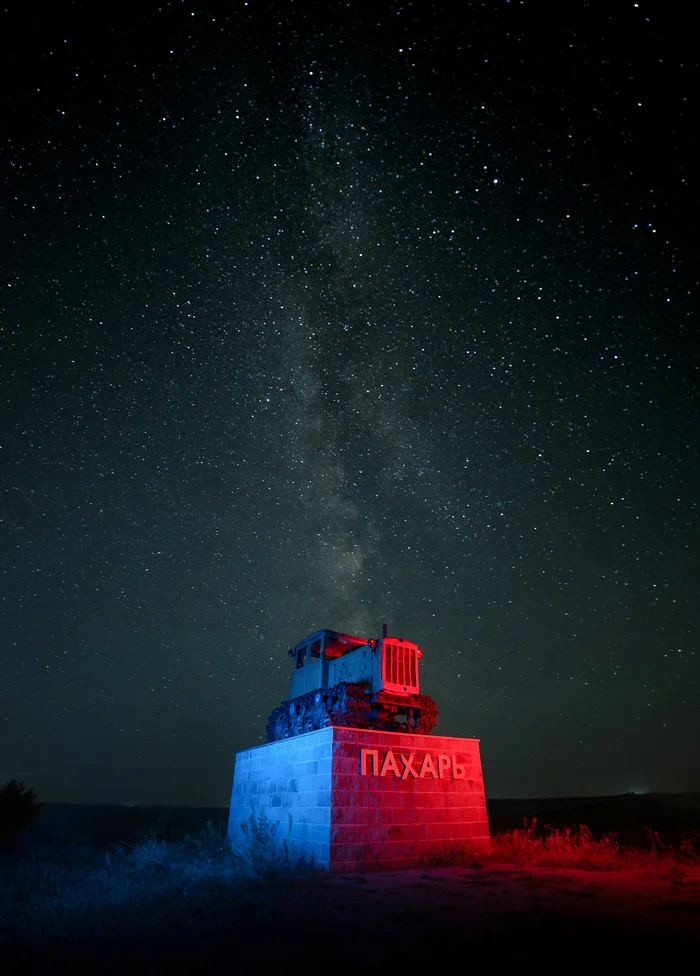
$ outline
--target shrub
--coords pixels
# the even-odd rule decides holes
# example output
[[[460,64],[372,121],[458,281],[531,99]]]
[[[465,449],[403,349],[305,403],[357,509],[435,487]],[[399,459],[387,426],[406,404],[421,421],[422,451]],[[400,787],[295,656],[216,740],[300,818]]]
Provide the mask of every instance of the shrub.
[[[29,789],[22,783],[14,779],[10,780],[0,787],[0,835],[8,835],[29,826],[37,817],[42,807],[37,801],[36,794],[33,789]]]
[[[122,841],[115,846],[127,852],[126,856],[131,865],[138,871],[156,870],[165,873],[169,871],[168,861],[171,857],[172,845],[159,839],[154,829],[149,829],[143,837],[134,846]]]
[[[196,835],[186,834],[180,843],[183,852],[199,858],[208,862],[220,862],[225,861],[230,857],[231,852],[226,830],[220,823],[216,828],[211,821],[207,821],[205,828]]]
[[[247,820],[240,825],[245,839],[239,853],[243,867],[255,878],[270,878],[292,872],[288,839],[277,839],[278,823],[269,819],[262,809],[257,814],[253,810]],[[289,819],[289,833],[291,834],[292,818],[290,814]]]
[[[280,823],[269,819],[263,809],[256,812],[251,806],[251,814],[240,826],[244,836],[241,842],[235,845],[232,853],[237,866],[246,876],[258,879],[275,880],[314,873],[319,870],[312,856],[301,855],[294,847],[290,840],[293,826],[293,816],[288,815],[287,837],[279,837]]]

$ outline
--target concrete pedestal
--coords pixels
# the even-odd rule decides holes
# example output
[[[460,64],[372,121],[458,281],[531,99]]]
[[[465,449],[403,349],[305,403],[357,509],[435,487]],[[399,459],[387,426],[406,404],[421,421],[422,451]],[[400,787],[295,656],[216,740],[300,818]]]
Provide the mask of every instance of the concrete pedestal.
[[[371,731],[341,727],[331,727],[239,752],[236,756],[228,835],[233,846],[245,842],[241,824],[260,811],[278,825],[278,837],[288,838],[292,847],[331,871],[360,871],[428,865],[438,857],[449,856],[457,847],[481,850],[489,846],[489,832],[478,740]]]

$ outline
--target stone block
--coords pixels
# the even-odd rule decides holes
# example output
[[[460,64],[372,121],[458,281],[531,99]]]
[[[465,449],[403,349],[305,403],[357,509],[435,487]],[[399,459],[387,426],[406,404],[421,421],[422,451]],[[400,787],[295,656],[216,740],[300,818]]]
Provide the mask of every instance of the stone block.
[[[435,857],[448,854],[458,844],[478,850],[488,846],[489,834],[478,740],[436,736],[418,736],[334,727],[246,750],[236,756],[228,834],[234,844],[245,842],[240,826],[255,808],[278,824],[278,838],[287,838],[296,850],[332,871],[363,871],[381,867],[406,867],[432,863]]]

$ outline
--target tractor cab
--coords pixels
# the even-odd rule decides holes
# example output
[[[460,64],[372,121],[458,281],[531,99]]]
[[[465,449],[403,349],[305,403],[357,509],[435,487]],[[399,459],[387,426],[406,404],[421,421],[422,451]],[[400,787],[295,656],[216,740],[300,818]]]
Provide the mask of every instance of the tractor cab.
[[[368,644],[367,639],[324,629],[315,632],[302,640],[288,652],[294,661],[291,679],[289,698],[294,698],[305,693],[328,685],[328,663],[343,657],[353,651]]]

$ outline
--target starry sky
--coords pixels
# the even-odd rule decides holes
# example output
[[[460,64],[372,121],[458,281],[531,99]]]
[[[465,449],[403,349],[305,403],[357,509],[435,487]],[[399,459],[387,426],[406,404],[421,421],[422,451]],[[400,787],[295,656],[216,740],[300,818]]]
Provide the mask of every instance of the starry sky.
[[[58,0],[48,11],[11,1],[0,15],[0,37],[9,80],[3,90],[0,220],[0,403],[1,465],[0,781],[16,776],[49,801],[201,805],[229,803],[234,752],[264,741],[266,717],[288,694],[288,647],[320,626],[377,637],[383,624],[423,648],[422,689],[440,704],[439,733],[479,737],[488,794],[500,798],[700,789],[698,361],[697,54],[689,23],[662,3],[570,3],[557,13],[531,2],[446,3],[175,2],[99,5]]]

